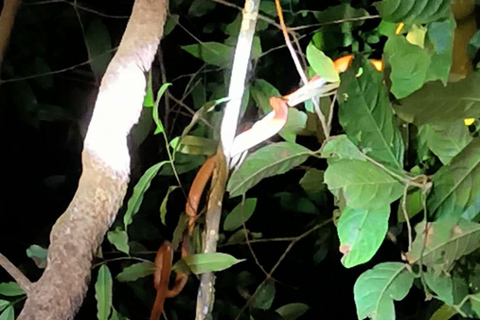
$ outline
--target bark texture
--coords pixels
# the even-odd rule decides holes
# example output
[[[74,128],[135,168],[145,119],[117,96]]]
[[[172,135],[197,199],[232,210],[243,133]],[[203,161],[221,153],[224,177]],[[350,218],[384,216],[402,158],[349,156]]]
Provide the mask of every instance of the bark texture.
[[[85,296],[90,279],[92,262],[94,254],[103,240],[105,234],[115,217],[124,199],[130,174],[130,158],[127,145],[127,137],[133,125],[138,121],[146,88],[145,72],[149,70],[160,41],[168,7],[168,0],[135,0],[131,16],[117,52],[103,77],[92,118],[84,143],[82,158],[83,172],[80,178],[79,185],[72,201],[64,214],[58,219],[51,232],[48,256],[48,265],[39,281],[33,284],[18,320],[66,320],[73,319]]]
[[[3,61],[3,59],[8,43],[14,24],[16,13],[21,3],[21,0],[3,0],[3,6],[2,11],[0,17],[0,68]]]

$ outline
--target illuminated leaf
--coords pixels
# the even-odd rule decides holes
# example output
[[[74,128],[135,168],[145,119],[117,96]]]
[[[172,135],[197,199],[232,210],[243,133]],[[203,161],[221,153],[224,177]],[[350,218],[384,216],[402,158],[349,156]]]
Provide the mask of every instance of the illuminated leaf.
[[[182,258],[182,260],[191,271],[192,273],[197,275],[209,272],[215,272],[224,270],[240,262],[244,261],[244,259],[238,259],[228,254],[216,252],[216,253],[195,254]]]
[[[375,5],[382,18],[388,21],[397,22],[403,22],[407,24],[419,24],[426,23],[437,20],[441,18],[446,18],[450,12],[450,0],[412,0],[408,1],[402,0],[384,0],[375,4]]]
[[[140,278],[148,276],[154,273],[155,269],[154,263],[150,262],[140,262],[142,263],[137,263],[123,269],[116,277],[120,282],[126,282],[135,281]]]
[[[225,219],[223,227],[224,231],[233,231],[239,227],[240,227],[250,218],[254,211],[256,206],[257,200],[256,198],[250,198],[246,199],[240,203],[229,213]]]
[[[214,65],[220,67],[226,67],[230,65],[233,57],[234,48],[221,43],[213,42],[204,42],[200,44],[194,44],[190,45],[182,46],[182,49],[186,51],[195,57],[199,58],[208,64]]]
[[[128,255],[129,253],[128,236],[127,232],[118,227],[116,229],[107,233],[107,237],[109,242],[113,245],[114,245],[116,249],[127,254]]]
[[[111,273],[106,265],[102,265],[98,272],[97,280],[95,284],[95,297],[97,301],[97,320],[107,320],[110,314],[112,306],[112,286],[113,286]]]

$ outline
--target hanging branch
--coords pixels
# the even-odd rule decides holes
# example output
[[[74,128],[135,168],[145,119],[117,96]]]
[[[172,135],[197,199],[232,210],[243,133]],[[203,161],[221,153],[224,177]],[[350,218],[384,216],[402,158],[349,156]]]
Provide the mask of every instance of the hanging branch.
[[[207,205],[206,224],[204,235],[204,253],[212,253],[216,252],[222,206],[222,201],[225,191],[226,183],[228,175],[228,164],[230,160],[230,150],[235,137],[242,99],[244,92],[247,72],[250,61],[251,51],[252,45],[259,8],[260,0],[246,0],[243,12],[243,18],[234,57],[228,95],[230,99],[226,106],[221,126],[221,143],[217,152],[211,190],[209,200]],[[210,272],[201,275],[201,282],[197,299],[196,316],[196,320],[210,319],[214,301],[214,275]]]

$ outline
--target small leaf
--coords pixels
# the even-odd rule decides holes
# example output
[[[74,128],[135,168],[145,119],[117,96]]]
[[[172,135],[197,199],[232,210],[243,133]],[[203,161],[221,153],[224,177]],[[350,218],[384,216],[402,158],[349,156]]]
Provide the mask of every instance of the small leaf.
[[[246,260],[242,259],[238,259],[228,254],[218,252],[214,253],[196,254],[190,255],[182,259],[191,271],[196,275],[211,272],[221,271],[229,268],[234,265]]]
[[[98,17],[89,24],[85,32],[85,41],[92,70],[94,72],[96,79],[101,79],[106,70],[111,59],[112,54],[108,52],[112,49],[110,35],[108,29],[102,22]]]
[[[306,171],[305,175],[301,178],[299,183],[302,188],[305,192],[311,199],[315,195],[323,194],[325,190],[326,185],[324,183],[324,171],[313,168],[311,168]]]
[[[137,263],[123,269],[116,277],[118,281],[123,282],[128,282],[135,281],[140,278],[148,276],[154,273],[156,268],[153,262],[142,262],[141,263]]]
[[[394,105],[395,112],[405,121],[419,125],[424,124],[448,124],[456,120],[462,120],[465,118],[476,118],[480,117],[480,87],[480,73],[472,73],[470,76],[458,82],[450,83],[445,87],[440,81],[426,83],[422,88],[401,101],[401,104]]]
[[[337,160],[330,163],[325,173],[325,181],[329,189],[338,199],[341,195],[340,190],[346,199],[348,206],[352,208],[383,208],[399,198],[400,198],[403,192],[403,185],[394,178],[381,169],[369,162],[354,160]]]
[[[154,132],[154,135],[164,132],[164,127],[159,117],[159,113],[158,111],[160,100],[163,95],[168,88],[168,87],[172,85],[171,83],[163,83],[157,94],[157,96],[154,107],[153,106],[152,115],[153,119],[156,125],[156,128]]]
[[[450,13],[450,0],[417,0],[413,1],[395,0],[384,0],[375,4],[375,5],[382,18],[388,21],[397,22],[403,22],[406,24],[422,24],[437,20],[441,18],[446,18]]]
[[[462,217],[468,220],[474,218],[478,213],[480,209],[480,205],[478,199],[480,196],[480,139],[476,138],[471,142],[452,160],[448,166],[444,166],[434,174],[432,179],[433,185],[433,189],[427,200],[428,209],[430,214],[440,219],[459,219]]]
[[[163,161],[151,167],[145,172],[138,182],[134,188],[133,193],[131,197],[128,202],[126,212],[124,216],[124,226],[126,231],[128,226],[128,225],[132,223],[133,217],[139,210],[143,199],[144,194],[150,186],[151,182],[156,176],[161,167],[166,164],[171,163],[168,161]]]
[[[0,315],[0,320],[14,320],[14,309],[12,305],[11,305],[5,309]]]
[[[216,152],[218,144],[218,142],[212,139],[194,136],[188,135],[182,137],[181,142],[177,150],[177,151],[185,154],[202,155],[206,155],[210,156]]]
[[[447,125],[430,126],[427,137],[427,144],[430,150],[440,159],[443,164],[447,164],[469,144],[473,139],[468,129],[464,124],[462,120],[458,120]]]
[[[423,197],[422,190],[416,189],[412,192],[407,194],[406,205],[406,210],[408,214],[408,218],[410,219],[423,210]],[[402,205],[403,201],[403,197],[400,201],[400,205],[398,206],[397,215],[398,222],[402,223],[406,221],[405,218],[405,214]]]
[[[382,74],[376,71],[372,65],[366,59],[360,60],[363,71],[362,76],[356,77],[355,66],[360,62],[356,59],[348,70],[341,75],[341,83],[338,93],[338,98],[340,106],[339,111],[339,120],[348,137],[362,152],[374,159],[394,169],[403,170],[403,162],[404,146],[402,138],[399,131],[394,125],[394,120]]]
[[[480,224],[464,220],[462,220],[457,223],[453,220],[443,220],[430,223],[425,231],[425,222],[419,223],[415,228],[417,236],[412,245],[412,250],[406,254],[407,260],[411,263],[415,263],[419,262],[438,271],[443,271],[448,272],[453,266],[456,260],[472,252],[480,247]],[[420,255],[423,253],[422,259],[420,261]]]
[[[456,24],[454,19],[451,18],[444,21],[437,22],[433,22],[428,25],[428,33],[427,31],[428,40],[432,43],[434,50],[426,81],[441,80],[443,85],[447,85],[448,80],[452,63],[453,44]]]
[[[313,152],[297,144],[288,142],[279,142],[281,143],[272,144],[264,147],[247,157],[239,169],[234,172],[228,182],[227,189],[230,193],[230,197],[234,197],[245,193],[251,188],[257,184],[263,179],[269,177],[285,173],[294,167],[304,162]]]
[[[325,158],[334,158],[356,160],[366,161],[365,157],[360,151],[346,135],[340,135],[332,138],[326,143],[322,151],[321,156]]]
[[[47,258],[48,250],[40,246],[36,245],[31,245],[26,251],[27,256],[29,257],[34,261],[38,268],[44,269],[46,267],[47,263]]]
[[[357,309],[358,320],[368,317],[377,320],[388,320],[395,319],[395,310],[393,300],[400,301],[404,299],[413,284],[414,276],[406,270],[406,265],[398,262],[389,262],[376,265],[373,269],[368,270],[361,275],[357,280],[354,287],[354,297]]]
[[[109,231],[107,234],[108,241],[118,250],[128,255],[129,255],[129,246],[128,241],[129,241],[127,232],[123,230],[119,227],[112,231]]]
[[[337,229],[341,245],[340,250],[343,254],[342,263],[347,269],[367,262],[372,258],[379,248],[384,239],[388,229],[388,222],[390,211],[390,205],[384,207],[376,209],[356,209],[348,208],[344,209],[338,222]]]
[[[435,312],[430,318],[429,320],[448,320],[450,319],[457,314],[457,312],[454,307],[445,304],[435,311]]]
[[[171,33],[178,24],[179,20],[179,15],[175,14],[169,14],[169,15],[164,27],[164,32],[163,36],[165,37]]]
[[[425,37],[427,32],[427,28],[423,26],[413,25],[412,27],[407,34],[406,39],[411,44],[419,46],[420,48],[424,49],[425,43]]]
[[[188,15],[192,17],[201,17],[211,11],[216,7],[216,3],[214,2],[207,1],[201,0],[194,0],[190,6],[189,8]]]
[[[4,283],[0,283],[0,295],[7,296],[18,296],[26,294],[23,291],[16,282],[6,282]]]
[[[95,284],[95,297],[97,301],[97,320],[107,320],[110,314],[112,306],[112,286],[113,286],[111,273],[106,265],[102,265],[98,272],[97,280]]]
[[[255,307],[259,309],[264,310],[270,309],[271,306],[275,297],[276,291],[275,285],[274,281],[266,281],[264,282],[258,286],[255,292],[255,297],[254,304],[255,302]]]
[[[162,201],[160,208],[160,214],[161,222],[165,225],[166,225],[166,221],[167,207],[169,197],[171,193],[175,190],[179,188],[179,186],[169,186],[168,190],[166,195]]]
[[[426,81],[429,68],[431,62],[431,58],[427,51],[416,45],[411,44],[402,36],[393,36],[388,39],[384,50],[392,67],[392,71],[390,77],[392,84],[391,92],[399,99],[406,97],[415,91],[421,88]]]
[[[225,219],[223,227],[224,231],[233,231],[239,227],[241,227],[252,215],[255,210],[257,199],[255,198],[249,198],[239,204],[229,213]]]
[[[10,305],[10,301],[4,300],[0,300],[0,311],[3,311],[6,307]]]
[[[295,320],[300,317],[307,312],[310,308],[308,305],[301,303],[290,303],[279,308],[275,311],[285,320]]]
[[[234,48],[225,45],[221,43],[213,42],[203,42],[205,43],[182,46],[182,49],[193,55],[193,56],[201,59],[208,64],[214,65],[220,67],[226,67],[230,65],[233,56]]]
[[[448,304],[452,305],[454,304],[453,287],[453,281],[451,277],[437,275],[433,272],[427,272],[423,274],[426,283],[431,290],[437,295],[439,299]]]
[[[310,65],[317,75],[318,75],[322,78],[332,83],[341,81],[338,73],[335,69],[333,61],[320,50],[316,48],[312,41],[307,47],[306,55],[307,53],[307,59]]]
[[[271,111],[272,109],[269,101],[270,97],[277,97],[281,96],[278,90],[272,85],[266,81],[261,79],[256,79],[250,87],[250,92],[252,97],[255,102],[256,106],[265,114]]]

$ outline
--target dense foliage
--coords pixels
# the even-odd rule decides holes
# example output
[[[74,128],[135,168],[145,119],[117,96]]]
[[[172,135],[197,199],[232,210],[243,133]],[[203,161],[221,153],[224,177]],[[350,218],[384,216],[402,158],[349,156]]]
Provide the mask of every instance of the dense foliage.
[[[478,135],[480,112],[480,75],[474,70],[480,38],[476,30],[474,1],[450,0],[315,1],[281,0],[286,22],[308,74],[332,75],[323,62],[350,54],[356,55],[351,67],[341,75],[337,94],[319,99],[322,114],[332,118],[331,132],[323,130],[312,101],[289,111],[289,120],[278,136],[253,150],[229,178],[222,219],[219,249],[223,254],[182,261],[196,274],[217,269],[215,319],[421,319],[480,318],[480,266],[478,262],[480,242],[480,142]],[[240,1],[172,0],[162,48],[152,69],[142,117],[131,136],[132,184],[124,208],[112,227],[96,260],[92,289],[77,319],[147,319],[155,295],[151,278],[154,254],[165,238],[177,245],[185,224],[184,214],[185,196],[197,169],[217,148],[223,101],[227,94],[234,49],[242,17]],[[44,269],[49,228],[68,203],[80,174],[79,154],[98,85],[123,31],[131,4],[130,0],[113,4],[54,2],[26,2],[20,10],[2,71],[0,121],[7,163],[2,167],[4,208],[1,217],[2,251],[33,279]],[[300,87],[299,79],[278,24],[274,0],[262,0],[253,46],[251,68],[242,107],[243,124],[253,122],[272,110],[267,99]],[[193,318],[198,281],[194,275],[180,296],[166,301],[166,314],[169,319]],[[21,308],[23,294],[15,282],[0,283],[0,319],[14,319],[14,311]],[[194,232],[195,246],[200,248],[203,219],[201,215]],[[383,59],[386,68],[379,73],[367,59]]]

